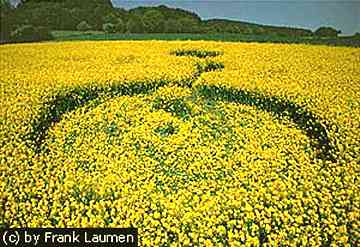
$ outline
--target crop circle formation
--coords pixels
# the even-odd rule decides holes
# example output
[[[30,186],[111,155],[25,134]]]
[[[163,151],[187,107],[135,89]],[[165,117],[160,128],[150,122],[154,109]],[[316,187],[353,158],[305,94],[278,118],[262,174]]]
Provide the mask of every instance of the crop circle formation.
[[[360,238],[359,225],[359,104],[360,74],[355,67],[360,64],[359,49],[300,45],[246,44],[207,42],[76,42],[1,46],[1,78],[1,174],[0,223],[2,227],[28,226],[45,227],[138,227],[141,246],[214,245],[260,245],[268,246],[289,245],[355,245]]]

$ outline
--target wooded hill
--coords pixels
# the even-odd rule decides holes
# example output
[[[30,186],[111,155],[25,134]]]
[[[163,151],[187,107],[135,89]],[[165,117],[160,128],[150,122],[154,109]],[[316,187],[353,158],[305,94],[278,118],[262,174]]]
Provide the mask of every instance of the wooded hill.
[[[40,28],[42,30],[77,30],[81,31],[94,30],[100,30],[111,33],[219,33],[262,34],[280,35],[283,36],[310,36],[314,34],[311,30],[299,28],[262,25],[245,22],[220,19],[203,20],[195,13],[185,10],[177,8],[172,8],[162,5],[155,7],[140,7],[128,10],[122,8],[114,7],[110,0],[23,0],[15,7],[11,6],[6,0],[1,0],[1,39],[7,39],[22,32],[24,27]],[[326,30],[326,36],[336,36],[340,32],[331,28]]]

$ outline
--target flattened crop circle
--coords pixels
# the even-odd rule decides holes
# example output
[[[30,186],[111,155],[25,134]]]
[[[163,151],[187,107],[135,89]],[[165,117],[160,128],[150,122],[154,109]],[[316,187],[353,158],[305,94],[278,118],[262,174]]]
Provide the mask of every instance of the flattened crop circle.
[[[136,83],[132,85],[115,87],[110,89],[96,88],[78,88],[57,97],[45,105],[42,117],[33,123],[34,130],[29,137],[34,143],[44,170],[44,178],[57,181],[50,185],[53,194],[46,195],[51,203],[47,210],[48,218],[53,226],[137,226],[140,230],[141,241],[145,242],[158,237],[165,243],[181,241],[183,234],[189,236],[195,242],[199,237],[213,241],[225,243],[230,231],[246,232],[265,243],[276,225],[279,230],[291,227],[292,222],[272,220],[267,225],[255,218],[271,219],[273,212],[284,218],[289,210],[306,226],[311,223],[311,214],[302,212],[301,199],[297,193],[299,187],[305,187],[312,191],[316,190],[313,178],[318,176],[324,161],[332,159],[333,149],[327,137],[326,130],[315,116],[292,103],[274,98],[268,98],[254,93],[207,86],[192,88],[189,82],[186,87],[159,82],[152,85]],[[211,61],[198,64],[194,80],[202,73],[224,69],[224,64]],[[172,53],[179,56],[188,55],[203,58],[222,55],[218,52],[186,50]],[[71,210],[60,217],[64,205]],[[256,212],[263,212],[262,216],[255,216]],[[234,237],[241,242],[241,235]]]
[[[157,236],[147,236],[146,228],[159,226],[163,235],[173,236],[173,241],[179,241],[179,235],[172,232],[170,225],[181,224],[182,231],[194,232],[202,224],[228,229],[228,218],[262,229],[260,224],[250,221],[250,208],[255,202],[272,207],[276,205],[274,201],[267,201],[266,196],[270,193],[279,193],[290,199],[289,186],[309,170],[316,170],[320,167],[312,161],[316,155],[311,148],[310,139],[290,121],[277,119],[266,111],[260,111],[254,107],[233,103],[219,102],[191,94],[191,90],[175,86],[166,86],[149,95],[123,96],[107,100],[99,104],[89,104],[73,112],[64,115],[63,119],[51,128],[46,139],[47,154],[53,167],[51,174],[61,179],[58,184],[56,192],[64,203],[74,209],[69,216],[76,222],[83,212],[91,218],[98,219],[97,224],[104,225],[133,225],[140,228],[141,239],[152,239]],[[198,232],[207,238],[221,239],[223,233],[209,234],[205,229]],[[49,213],[53,218],[58,210],[55,206]],[[106,212],[107,208],[116,211],[109,216]],[[209,211],[214,212],[213,216],[208,215]],[[274,185],[278,190],[272,191]]]

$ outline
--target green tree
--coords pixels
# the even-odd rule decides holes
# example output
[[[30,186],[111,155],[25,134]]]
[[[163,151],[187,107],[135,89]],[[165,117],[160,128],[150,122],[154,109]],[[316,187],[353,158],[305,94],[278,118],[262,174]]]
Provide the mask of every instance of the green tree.
[[[106,23],[101,27],[103,27],[103,31],[107,33],[115,33],[116,31],[115,25],[111,23]]]
[[[10,4],[9,0],[0,0],[0,10],[2,11],[7,10],[11,10],[12,8],[11,4]]]
[[[9,40],[11,31],[14,25],[13,10],[13,9],[9,1],[7,0],[0,0],[0,42]]]
[[[126,28],[127,32],[132,33],[143,33],[144,31],[144,25],[141,18],[139,16],[135,15],[133,16],[131,16],[126,25]]]
[[[81,21],[77,26],[77,30],[80,31],[89,31],[91,28],[91,26],[84,20],[85,21]]]
[[[155,10],[151,10],[149,11],[148,11],[144,14],[142,19],[145,27],[145,31],[148,33],[159,33],[163,32],[164,26],[164,18],[160,11]]]
[[[10,40],[14,42],[25,42],[38,41],[49,40],[53,39],[52,35],[50,33],[49,29],[48,29],[44,27],[35,27],[31,25],[22,25],[13,31],[11,34]]]
[[[124,22],[121,18],[118,18],[115,24],[115,28],[116,32],[121,33],[125,33],[126,31],[126,26]]]
[[[77,8],[74,8],[70,9],[70,14],[75,23],[76,23],[75,28],[77,31],[77,26],[80,22],[85,21],[90,25],[88,21],[88,16],[85,10],[83,9]]]
[[[262,35],[266,33],[266,32],[265,28],[258,26],[256,28],[255,26],[252,30],[252,34],[257,35]]]
[[[175,19],[167,19],[169,20],[165,21],[164,26],[164,32],[167,33],[180,33],[182,29],[180,23]]]
[[[110,13],[106,15],[102,18],[104,23],[113,23],[117,22],[117,18],[118,18],[115,13]]]
[[[87,13],[88,15],[86,20],[88,20],[89,24],[96,30],[102,29],[102,25],[105,23],[113,23],[113,22],[116,18],[117,17],[113,15],[112,10],[108,6],[98,5],[93,10],[87,9]]]
[[[191,18],[180,18],[178,21],[182,33],[198,33],[200,30],[200,23],[197,21]]]
[[[77,24],[81,21],[77,19],[77,17],[72,14],[71,9],[63,8],[61,8],[57,14],[57,18],[58,20],[56,28],[53,29],[66,30],[76,30],[77,28]]]
[[[317,29],[314,33],[316,36],[327,37],[336,37],[342,32],[339,30],[337,30],[331,27],[321,27]]]

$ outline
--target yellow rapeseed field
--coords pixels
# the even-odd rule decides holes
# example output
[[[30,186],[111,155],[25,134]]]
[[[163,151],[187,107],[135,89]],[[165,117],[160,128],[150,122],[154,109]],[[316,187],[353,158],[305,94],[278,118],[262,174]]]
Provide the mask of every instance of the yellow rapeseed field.
[[[301,45],[208,42],[126,41],[86,42],[73,42],[3,45],[0,48],[0,227],[135,227],[139,229],[140,246],[244,246],[322,246],[356,246],[360,239],[360,49],[353,48]]]

